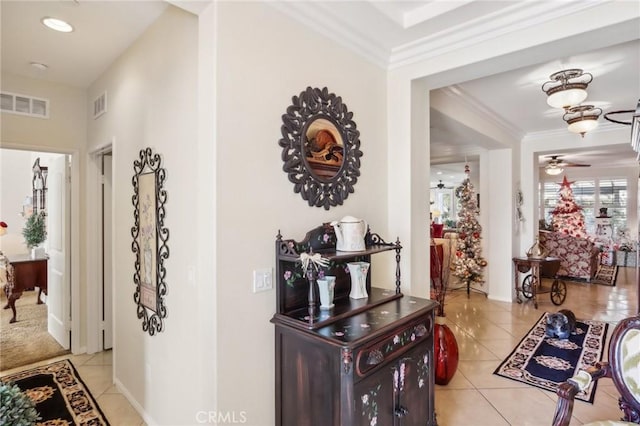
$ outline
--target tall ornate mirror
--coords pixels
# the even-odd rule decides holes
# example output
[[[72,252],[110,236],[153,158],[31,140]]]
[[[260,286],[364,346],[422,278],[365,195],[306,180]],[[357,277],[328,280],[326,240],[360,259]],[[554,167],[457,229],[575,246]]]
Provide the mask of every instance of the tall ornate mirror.
[[[298,96],[293,96],[292,103],[282,117],[283,123],[281,128],[282,138],[278,143],[282,148],[283,169],[288,175],[289,179],[294,185],[294,192],[299,193],[310,206],[322,207],[327,210],[332,206],[341,205],[350,193],[354,193],[354,186],[360,173],[360,158],[363,154],[360,148],[359,132],[352,118],[353,114],[342,101],[341,97],[329,92],[326,87],[322,89],[309,87]]]

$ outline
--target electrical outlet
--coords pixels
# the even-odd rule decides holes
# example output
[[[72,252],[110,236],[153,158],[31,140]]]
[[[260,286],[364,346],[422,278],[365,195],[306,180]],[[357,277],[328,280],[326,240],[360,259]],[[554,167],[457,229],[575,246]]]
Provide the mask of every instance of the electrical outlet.
[[[258,269],[253,271],[253,292],[255,293],[274,289],[273,288],[273,283],[272,268],[264,268],[262,269]]]

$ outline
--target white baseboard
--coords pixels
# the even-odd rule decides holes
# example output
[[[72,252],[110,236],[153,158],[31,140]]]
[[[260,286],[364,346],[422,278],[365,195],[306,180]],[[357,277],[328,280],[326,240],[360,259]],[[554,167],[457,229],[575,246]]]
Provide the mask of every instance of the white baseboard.
[[[137,401],[129,391],[118,379],[114,377],[114,384],[118,390],[127,400],[138,413],[142,418],[146,425],[151,426],[159,425],[154,419],[151,418],[151,417]]]

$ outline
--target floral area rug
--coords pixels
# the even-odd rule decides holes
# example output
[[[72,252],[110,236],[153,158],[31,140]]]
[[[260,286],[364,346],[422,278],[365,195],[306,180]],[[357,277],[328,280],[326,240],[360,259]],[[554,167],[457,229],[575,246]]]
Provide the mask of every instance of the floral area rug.
[[[41,418],[37,424],[62,426],[71,425],[82,425],[109,426],[108,422],[95,400],[69,360],[64,360],[1,377],[0,381],[8,383],[13,382],[34,401],[36,410]]]
[[[586,369],[602,359],[607,332],[608,324],[603,322],[590,320],[577,320],[576,332],[567,339],[550,338],[545,336],[546,317],[550,313],[544,313],[541,317],[508,357],[501,364],[494,372],[495,375],[507,378],[541,388],[555,393],[559,384],[570,378],[581,369]],[[592,383],[585,391],[577,394],[575,398],[592,404],[595,395],[596,383]]]

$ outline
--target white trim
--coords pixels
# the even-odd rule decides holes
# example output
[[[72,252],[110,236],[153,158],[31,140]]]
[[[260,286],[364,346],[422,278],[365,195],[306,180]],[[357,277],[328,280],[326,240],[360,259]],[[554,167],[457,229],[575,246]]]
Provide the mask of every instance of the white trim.
[[[114,373],[113,382],[117,389],[127,400],[131,405],[137,412],[143,420],[145,424],[150,426],[158,424],[144,409],[140,403],[135,399],[130,391],[116,378]]]
[[[86,348],[81,345],[81,331],[80,286],[80,213],[80,170],[79,151],[75,149],[57,149],[49,147],[11,143],[1,143],[0,148],[27,151],[46,152],[62,154],[71,156],[71,204],[69,213],[71,216],[71,233],[70,250],[66,250],[70,257],[71,271],[70,269],[71,289],[71,352],[74,354],[84,353]]]
[[[103,351],[102,332],[104,326],[101,314],[101,309],[103,297],[101,290],[102,276],[102,257],[101,225],[100,221],[90,219],[101,216],[102,202],[101,198],[102,174],[101,165],[99,161],[104,153],[114,150],[115,142],[115,136],[110,142],[101,145],[90,152],[87,157],[86,190],[87,203],[86,208],[87,235],[86,239],[87,249],[87,289],[86,293],[87,315],[87,352],[92,353]],[[112,313],[112,318],[115,318],[115,302]],[[112,324],[112,327],[115,336],[115,328]],[[112,274],[116,273],[112,269]]]
[[[71,350],[73,354],[81,353],[81,342],[80,325],[81,321],[80,292],[80,219],[80,169],[79,152],[75,149],[71,155],[71,222],[71,250],[69,251],[71,259]]]
[[[99,283],[101,282],[100,273],[100,258],[101,253],[99,237],[99,229],[100,225],[99,221],[95,220],[99,211],[99,206],[100,168],[97,162],[99,160],[101,153],[93,154],[88,155],[87,159],[86,174],[86,241],[87,251],[86,255],[87,271],[86,306],[87,324],[86,328],[87,332],[86,340],[88,353],[93,353],[101,351],[100,336],[100,327],[99,325],[101,321],[99,308]]]

